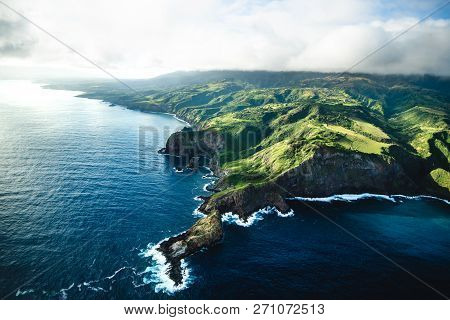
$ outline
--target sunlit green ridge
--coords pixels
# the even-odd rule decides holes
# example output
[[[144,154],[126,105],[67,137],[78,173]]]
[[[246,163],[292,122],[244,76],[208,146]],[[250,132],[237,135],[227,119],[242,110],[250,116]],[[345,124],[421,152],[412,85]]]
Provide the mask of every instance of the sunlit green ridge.
[[[147,90],[143,89],[139,95],[110,85],[83,88],[87,91],[86,96],[101,98],[107,101],[143,111],[161,111],[173,113],[194,125],[197,130],[212,130],[228,137],[227,144],[219,151],[220,167],[226,174],[227,189],[231,190],[269,181],[300,164],[314,155],[317,148],[326,147],[346,152],[377,155],[388,161],[400,160],[398,150],[417,158],[424,159],[429,167],[428,176],[439,186],[448,189],[449,154],[449,79],[429,76],[380,76],[370,75],[264,72],[212,71],[203,73],[181,74],[182,79],[176,85],[164,84],[165,78],[149,80]],[[241,138],[250,132],[258,133],[249,141]],[[142,81],[139,86],[146,87]]]

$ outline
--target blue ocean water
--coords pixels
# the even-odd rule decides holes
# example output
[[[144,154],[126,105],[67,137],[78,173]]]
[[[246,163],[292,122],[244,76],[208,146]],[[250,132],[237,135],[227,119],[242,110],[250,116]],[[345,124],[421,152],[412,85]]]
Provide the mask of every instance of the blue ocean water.
[[[182,232],[198,219],[193,213],[200,203],[193,198],[206,193],[203,189],[208,171],[176,173],[169,159],[156,153],[170,134],[186,125],[169,115],[140,113],[116,106],[112,107],[103,102],[76,97],[77,92],[50,90],[26,81],[0,81],[0,297],[10,299],[238,299],[390,298],[443,298],[438,292],[450,296],[450,212],[448,203],[431,199],[400,199],[394,202],[375,198],[356,201],[308,202],[312,207],[324,214],[326,218],[300,201],[289,201],[295,214],[287,217],[270,214],[262,215],[249,228],[225,221],[225,237],[222,243],[186,260],[187,280],[183,289],[172,291],[169,282],[161,276],[161,267],[149,253],[154,245],[166,237]]]

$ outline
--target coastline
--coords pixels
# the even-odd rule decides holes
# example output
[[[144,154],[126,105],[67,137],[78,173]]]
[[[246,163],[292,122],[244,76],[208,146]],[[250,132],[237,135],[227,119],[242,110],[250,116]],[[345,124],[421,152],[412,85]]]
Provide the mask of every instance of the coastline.
[[[288,209],[280,211],[276,206],[271,205],[260,208],[244,216],[231,212],[219,212],[215,210],[206,212],[202,209],[210,197],[205,197],[195,196],[203,202],[193,211],[193,215],[200,217],[193,226],[182,233],[171,236],[160,241],[152,247],[150,256],[156,263],[158,267],[156,272],[159,276],[160,281],[156,286],[155,290],[162,291],[171,294],[177,291],[185,289],[189,283],[189,271],[187,263],[185,259],[192,255],[217,244],[223,239],[223,223],[234,223],[240,226],[247,227],[252,225],[256,222],[262,220],[264,215],[275,213],[281,217],[288,217],[294,215],[293,211]],[[361,193],[353,194],[337,194],[326,197],[296,197],[290,198],[284,197],[285,200],[314,201],[330,202],[335,201],[356,201],[369,198],[378,198],[394,202],[396,197],[406,199],[417,199],[428,198],[443,201],[447,204],[450,204],[448,200],[443,199],[432,196],[422,195],[417,196],[396,194],[392,195]],[[119,106],[130,110],[148,113],[169,115],[190,127],[194,127],[190,123],[183,119],[172,113],[155,111],[148,111],[131,108],[123,105],[115,104],[112,106]],[[196,237],[200,236],[203,237],[200,242],[192,243],[192,232]],[[203,191],[215,192],[213,190],[208,190],[207,186],[215,183],[215,181],[210,181],[205,184]],[[208,168],[214,178],[220,178],[209,168]],[[207,229],[212,225],[213,235]],[[206,222],[208,228],[204,228],[203,222]],[[105,100],[100,100],[105,103],[110,103]],[[97,98],[82,97],[89,99],[95,99]],[[210,220],[215,220],[211,223],[210,224]]]
[[[427,199],[439,201],[443,202],[450,205],[450,201],[445,199],[429,195],[407,195],[395,194],[389,195],[381,194],[362,193],[358,194],[339,194],[333,195],[326,197],[296,197],[286,198],[286,200],[302,201],[309,202],[323,202],[330,203],[334,201],[351,202],[360,200],[371,199],[377,199],[389,201],[396,203],[401,199],[410,200],[416,200]]]
[[[181,184],[173,186],[171,192],[148,202],[148,195],[157,195],[157,190],[147,188],[145,176],[137,177],[140,203],[145,209],[125,220],[114,238],[109,238],[108,231],[92,235],[93,223],[79,230],[83,235],[80,240],[96,235],[107,250],[86,250],[84,255],[75,241],[73,247],[77,257],[73,261],[78,267],[68,269],[65,263],[60,274],[54,272],[50,282],[36,282],[15,292],[17,299],[62,298],[73,299],[106,298],[180,299],[193,298],[249,298],[239,291],[243,288],[257,288],[261,295],[274,292],[272,297],[292,295],[308,296],[300,287],[321,288],[321,283],[329,283],[326,276],[321,277],[320,270],[336,279],[344,275],[367,287],[384,293],[391,292],[390,287],[371,287],[375,281],[367,283],[354,272],[351,238],[347,243],[345,233],[341,240],[339,230],[327,225],[327,221],[316,215],[299,201],[306,201],[337,222],[352,222],[343,226],[372,243],[408,268],[415,268],[414,260],[430,259],[426,272],[435,272],[438,258],[447,259],[444,247],[449,240],[438,232],[448,230],[447,200],[432,197],[395,194],[391,195],[344,193],[314,198],[310,196],[287,198],[289,204],[295,211],[295,216],[280,220],[276,208],[266,208],[253,212],[245,221],[235,214],[225,213],[221,218],[225,234],[223,242],[217,243],[215,248],[201,249],[181,260],[182,282],[178,287],[168,274],[170,264],[161,251],[156,250],[155,245],[180,235],[197,220],[195,208],[201,207],[205,199],[204,186],[211,183],[210,173],[202,168],[194,175],[189,168],[182,174],[174,173],[171,167],[166,170],[154,169],[166,181],[186,180]],[[103,169],[106,179],[102,177],[97,181],[102,184],[108,181],[107,175],[116,177],[128,171],[128,165],[133,165],[137,127],[135,119],[142,119],[141,125],[149,124],[155,128],[170,127],[172,133],[184,125],[173,118],[173,114],[158,112],[147,116],[127,111],[141,111],[118,105],[117,109],[109,108],[101,101],[95,103],[79,100],[79,104],[98,106],[99,117],[104,121],[115,115],[119,126],[131,123],[127,130],[115,131],[114,140],[99,139],[115,160],[121,154],[128,154],[127,161],[116,162],[115,171]],[[100,210],[98,226],[109,216],[113,224],[123,221],[120,212],[115,216],[108,212],[109,206],[94,200]],[[169,159],[155,155],[155,148],[163,144],[166,139],[160,139],[150,150],[151,162],[170,164]],[[131,148],[115,148],[107,142],[120,140],[129,135],[133,138],[127,143]],[[121,187],[125,196],[124,211],[138,207],[130,205],[134,194]],[[365,272],[379,273],[379,265],[366,263],[357,267]],[[62,210],[60,218],[65,217],[69,226],[77,227],[68,211]],[[372,263],[370,251],[366,257],[362,250],[353,252],[362,260]],[[337,294],[346,293],[347,281],[342,287],[333,289]],[[58,232],[52,230],[47,236],[58,240]],[[415,251],[411,256],[411,264],[402,259],[408,257],[408,250]],[[89,150],[90,144],[81,144],[80,152]],[[398,252],[386,250],[394,241]],[[228,296],[222,296],[221,288],[231,289]],[[79,173],[80,166],[75,163],[71,172]],[[339,254],[340,262],[326,260]],[[128,186],[113,180],[111,186]],[[78,216],[82,216],[85,207],[79,207]],[[438,281],[446,278],[441,275],[431,279]],[[153,261],[147,250],[156,253]],[[253,281],[245,282],[245,277],[252,277]],[[275,283],[280,285],[281,289],[272,288]],[[199,218],[207,217],[198,210]],[[405,288],[414,291],[414,284]],[[352,291],[353,297],[358,298],[358,293]],[[64,173],[56,171],[55,178]],[[103,125],[108,131],[112,125]],[[114,246],[121,250],[108,250]],[[434,247],[442,252],[432,252]],[[83,127],[73,125],[74,130]],[[84,204],[85,199],[76,196]],[[403,296],[397,292],[394,298]],[[126,296],[121,289],[127,289]],[[130,240],[124,238],[128,233]],[[92,192],[102,189],[97,187]],[[308,275],[313,279],[308,282]]]
[[[193,127],[194,126],[187,121],[182,119],[175,114],[173,113],[164,112],[152,111],[138,110],[129,108],[125,106],[122,106],[125,108],[136,111],[145,113],[156,114],[162,114],[169,115],[173,117],[177,120],[185,124],[189,127]],[[106,100],[105,102],[107,102]]]

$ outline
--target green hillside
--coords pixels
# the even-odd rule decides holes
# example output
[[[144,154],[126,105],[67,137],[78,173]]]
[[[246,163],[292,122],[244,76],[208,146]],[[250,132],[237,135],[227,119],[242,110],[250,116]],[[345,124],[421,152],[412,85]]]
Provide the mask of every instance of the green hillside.
[[[426,171],[423,176],[411,169],[412,174],[432,185],[449,190],[449,135],[450,79],[429,76],[384,76],[353,74],[346,75],[293,72],[212,72],[183,73],[164,76],[157,79],[134,83],[141,89],[137,92],[127,91],[111,83],[83,85],[86,97],[100,98],[113,103],[144,111],[161,111],[174,113],[192,124],[196,130],[204,132],[213,131],[224,137],[224,146],[216,151],[215,157],[221,171],[225,175],[221,182],[222,194],[251,185],[259,185],[274,179],[311,158],[318,148],[325,147],[352,153],[375,155],[388,163],[397,161],[407,167],[411,166],[404,161],[424,161],[411,167],[419,167]]]

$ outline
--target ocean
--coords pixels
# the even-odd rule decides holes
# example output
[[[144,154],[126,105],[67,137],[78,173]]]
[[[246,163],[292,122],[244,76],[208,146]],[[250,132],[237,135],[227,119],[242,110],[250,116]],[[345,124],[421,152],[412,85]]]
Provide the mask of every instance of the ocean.
[[[199,217],[196,210],[200,203],[196,197],[209,194],[203,187],[212,180],[208,170],[176,172],[170,159],[157,153],[171,133],[187,125],[170,115],[137,112],[96,100],[77,97],[81,92],[47,89],[38,84],[27,81],[0,81],[0,296],[5,299],[417,299],[432,299],[450,296],[450,206],[447,202],[428,198],[381,197],[370,195],[363,197],[347,196],[324,199],[291,199],[292,214],[281,216],[273,210],[260,211],[246,224],[230,215],[224,220],[225,236],[222,242],[189,258],[184,262],[185,280],[182,286],[175,288],[164,272],[165,265],[154,254],[154,246],[163,239],[187,230]]]

